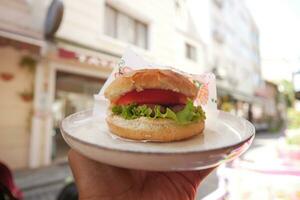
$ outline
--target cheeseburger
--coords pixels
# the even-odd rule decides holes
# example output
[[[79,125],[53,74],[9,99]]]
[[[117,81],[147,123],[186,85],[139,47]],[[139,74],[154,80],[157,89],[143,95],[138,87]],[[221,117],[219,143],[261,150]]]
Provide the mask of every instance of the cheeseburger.
[[[118,77],[107,87],[104,93],[105,97],[110,100],[110,104],[106,120],[110,131],[114,134],[124,138],[136,140],[143,140],[163,142],[175,141],[189,138],[198,134],[202,133],[204,128],[205,114],[200,106],[193,106],[193,100],[196,98],[198,89],[196,85],[187,77],[171,70],[148,69],[133,71]]]

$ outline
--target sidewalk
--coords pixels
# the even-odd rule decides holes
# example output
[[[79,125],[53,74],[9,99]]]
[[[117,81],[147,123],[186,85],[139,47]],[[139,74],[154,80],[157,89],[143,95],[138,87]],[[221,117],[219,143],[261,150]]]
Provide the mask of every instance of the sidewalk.
[[[70,169],[66,161],[63,163],[57,164],[42,168],[30,170],[18,171],[14,172],[14,175],[17,186],[22,190],[24,194],[25,200],[56,200],[57,196],[66,183],[67,179],[72,176]]]
[[[253,143],[248,151],[249,152],[254,149],[258,147],[264,146],[276,141],[279,138],[284,136],[284,130],[281,131],[273,133],[267,132],[261,132],[257,133],[253,142]],[[218,185],[218,178],[215,171],[209,175],[204,181],[201,185],[198,191],[197,200],[200,200],[209,194],[217,189]],[[247,153],[248,152],[244,153],[247,154]]]

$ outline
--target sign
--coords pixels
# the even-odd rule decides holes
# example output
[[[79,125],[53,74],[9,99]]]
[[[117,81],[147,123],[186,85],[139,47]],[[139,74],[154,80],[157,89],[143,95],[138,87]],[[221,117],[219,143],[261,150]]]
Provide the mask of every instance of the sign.
[[[79,53],[69,50],[63,48],[59,48],[58,51],[58,56],[61,58],[65,59],[78,61],[78,62],[96,66],[99,67],[103,67],[111,69],[113,69],[113,67],[117,64],[113,61],[104,59],[93,55],[89,55],[81,53]]]

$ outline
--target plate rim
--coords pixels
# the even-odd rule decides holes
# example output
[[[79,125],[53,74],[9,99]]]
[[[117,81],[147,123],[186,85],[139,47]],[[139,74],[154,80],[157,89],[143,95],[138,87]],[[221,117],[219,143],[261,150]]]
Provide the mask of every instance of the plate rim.
[[[176,155],[185,154],[183,155],[190,154],[194,154],[211,152],[229,149],[229,148],[233,148],[234,149],[243,145],[243,144],[248,142],[252,140],[255,136],[256,131],[254,125],[250,122],[242,117],[236,116],[230,113],[219,110],[218,111],[226,115],[230,115],[243,121],[250,127],[251,135],[243,140],[233,144],[212,149],[202,150],[198,150],[178,152],[158,152],[146,151],[148,152],[142,151],[136,151],[132,150],[122,149],[111,148],[107,146],[91,143],[80,139],[76,137],[64,130],[63,125],[64,121],[70,118],[75,115],[77,115],[83,113],[88,113],[88,112],[92,113],[93,109],[88,109],[86,110],[80,111],[72,114],[66,117],[59,123],[59,127],[64,139],[65,139],[66,141],[65,136],[71,138],[71,139],[84,145],[86,145],[103,150],[131,153],[140,154],[164,155]]]

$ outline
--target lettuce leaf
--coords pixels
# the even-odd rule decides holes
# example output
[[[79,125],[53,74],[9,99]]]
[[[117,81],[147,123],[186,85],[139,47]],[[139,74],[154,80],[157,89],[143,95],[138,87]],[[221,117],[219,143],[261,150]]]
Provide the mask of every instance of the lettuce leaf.
[[[177,119],[180,123],[185,124],[186,124],[192,121],[196,121],[200,118],[201,114],[202,113],[198,111],[197,107],[195,107],[191,101],[188,101],[183,110],[180,111],[176,113]]]
[[[188,101],[184,108],[180,111],[175,113],[175,112],[170,109],[172,108],[166,107],[163,109],[161,105],[155,105],[154,108],[149,107],[146,105],[128,104],[130,105],[116,105],[112,107],[112,110],[113,114],[122,116],[124,118],[129,120],[131,119],[135,119],[141,117],[146,117],[154,119],[160,119],[158,118],[166,119],[170,119],[175,121],[180,124],[186,124],[202,120],[202,121],[206,119],[205,114],[206,113],[202,110],[201,106],[194,106],[192,101],[188,99]],[[164,110],[165,111],[163,112],[160,110]]]

